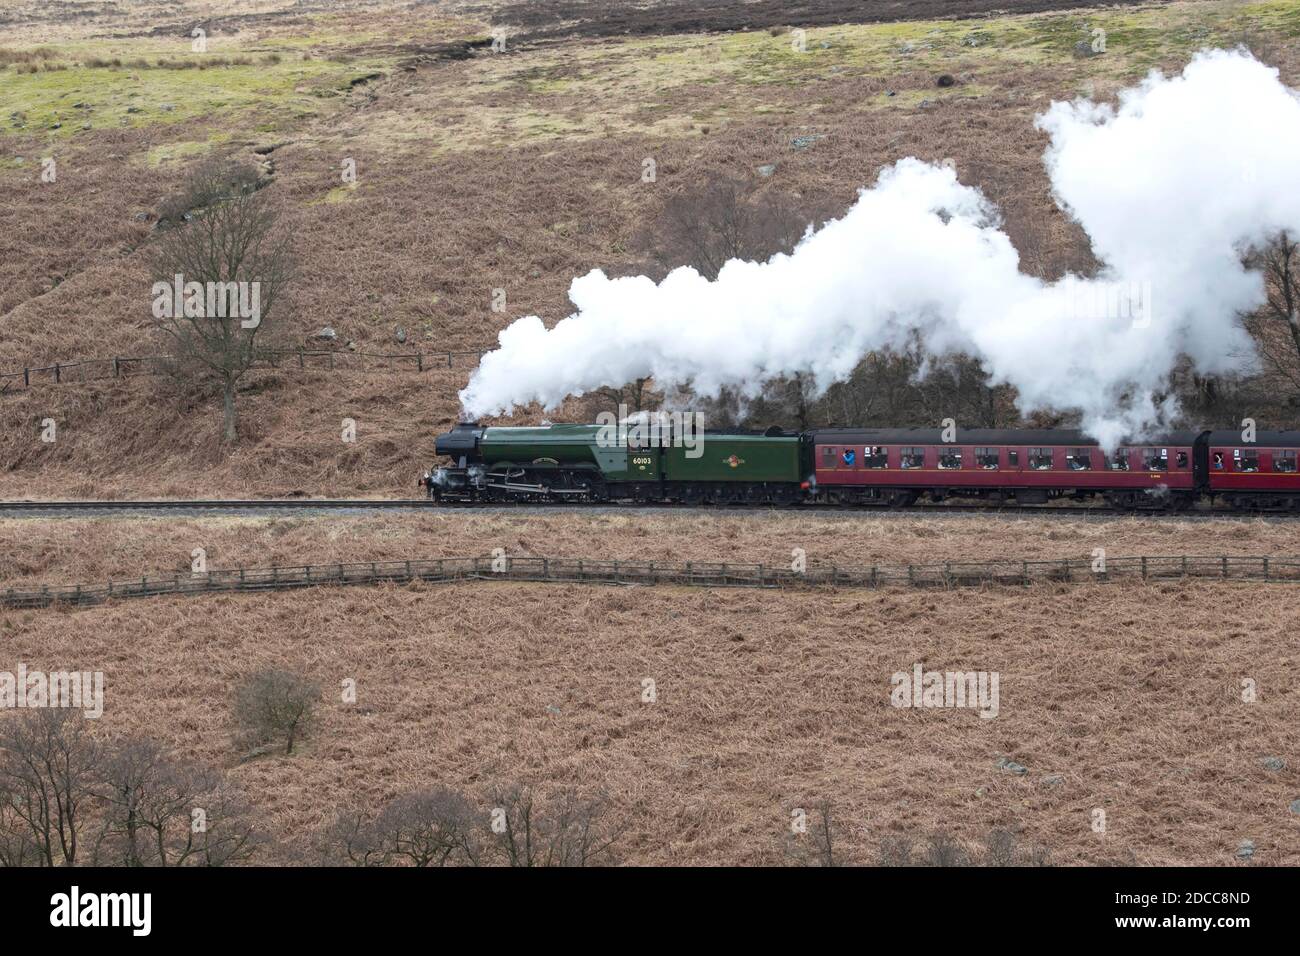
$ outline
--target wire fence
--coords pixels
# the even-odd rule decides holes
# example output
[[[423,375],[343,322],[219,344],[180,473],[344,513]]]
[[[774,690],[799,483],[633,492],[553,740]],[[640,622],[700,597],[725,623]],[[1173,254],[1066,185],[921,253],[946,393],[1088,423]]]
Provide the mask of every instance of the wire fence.
[[[1169,556],[1114,557],[1103,562],[1092,558],[1030,561],[952,562],[919,565],[811,566],[804,571],[764,564],[697,562],[682,563],[535,557],[472,557],[232,569],[86,584],[0,590],[0,605],[17,608],[93,604],[116,598],[296,589],[305,587],[414,582],[443,583],[470,580],[557,582],[623,585],[675,585],[700,587],[803,588],[879,588],[884,587],[949,588],[994,585],[1024,586],[1044,582],[1072,583],[1129,581],[1144,582],[1195,578],[1300,583],[1300,557]]]
[[[384,370],[429,371],[440,368],[463,368],[476,366],[488,349],[383,353],[343,350],[298,348],[258,350],[254,368],[367,371]],[[79,383],[165,374],[172,359],[164,355],[80,359],[0,373],[0,393],[45,385]]]

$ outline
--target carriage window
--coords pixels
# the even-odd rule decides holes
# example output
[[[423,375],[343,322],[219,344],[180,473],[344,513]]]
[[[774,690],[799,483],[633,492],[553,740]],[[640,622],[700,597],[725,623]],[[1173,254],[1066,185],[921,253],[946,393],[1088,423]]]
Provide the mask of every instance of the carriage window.
[[[888,448],[884,446],[865,446],[863,453],[863,463],[864,467],[878,469],[887,467]]]
[[[1273,471],[1281,473],[1295,473],[1297,469],[1297,454],[1295,449],[1286,449],[1284,450],[1276,450],[1273,454]]]
[[[905,447],[901,449],[900,458],[900,466],[903,468],[924,468],[924,457],[925,448],[921,447]]]
[[[1187,451],[1178,451],[1176,454],[1176,467],[1180,469],[1185,469],[1188,467],[1189,459]]]
[[[1143,450],[1143,465],[1145,470],[1152,471],[1164,471],[1168,469],[1168,454],[1167,449],[1159,448],[1147,448]]]
[[[985,447],[977,447],[975,450],[975,459],[977,467],[987,470],[996,470],[999,466],[999,454],[997,448]]]
[[[1018,467],[1019,461],[1019,449],[1008,449],[1007,454],[1009,467]]]
[[[1108,462],[1107,466],[1109,470],[1120,471],[1130,471],[1130,457],[1131,449],[1127,448],[1118,448]]]
[[[942,469],[959,469],[962,467],[963,455],[963,448],[952,448],[946,446],[940,450],[938,460],[938,467]]]
[[[1070,470],[1091,470],[1092,466],[1091,454],[1091,450],[1087,448],[1071,448],[1066,456],[1067,466]]]
[[[841,462],[845,468],[853,468],[857,461],[857,457],[856,450],[852,448],[845,448],[841,455]]]
[[[838,448],[831,446],[823,446],[822,453],[822,466],[825,468],[832,468],[836,467],[838,456]]]
[[[1051,470],[1053,462],[1052,448],[1028,448],[1028,464],[1031,469],[1038,470]]]
[[[1234,458],[1234,470],[1239,472],[1248,473],[1259,472],[1258,449],[1236,449],[1233,454]]]

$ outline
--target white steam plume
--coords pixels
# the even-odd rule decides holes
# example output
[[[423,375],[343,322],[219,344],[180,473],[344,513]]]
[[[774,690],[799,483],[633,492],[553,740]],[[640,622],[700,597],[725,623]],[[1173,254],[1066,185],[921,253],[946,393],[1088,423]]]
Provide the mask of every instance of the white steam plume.
[[[994,380],[1015,386],[1022,409],[1080,410],[1084,429],[1108,446],[1162,422],[1172,410],[1153,401],[1181,354],[1207,374],[1241,369],[1253,361],[1253,348],[1234,316],[1263,302],[1263,278],[1241,266],[1240,251],[1283,229],[1300,231],[1300,99],[1246,52],[1203,51],[1176,77],[1154,73],[1120,96],[1118,108],[1085,101],[1052,104],[1037,124],[1051,136],[1045,159],[1057,202],[1083,226],[1104,269],[1097,277],[1049,284],[1019,271],[1019,256],[981,192],[958,182],[954,171],[907,158],[885,169],[842,218],[806,235],[793,252],[762,263],[731,260],[711,282],[690,268],[678,268],[657,285],[646,277],[608,278],[598,270],[573,280],[569,295],[577,311],[548,331],[537,316],[522,317],[499,334],[500,348],[488,354],[459,397],[468,415],[498,414],[535,400],[552,409],[568,395],[652,375],[660,388],[688,384],[699,394],[714,395],[725,386],[753,396],[770,377],[802,371],[822,388],[846,377],[867,351],[903,346],[914,329],[931,352],[964,351],[978,358]],[[1117,289],[1134,291],[1131,310],[1098,308]]]

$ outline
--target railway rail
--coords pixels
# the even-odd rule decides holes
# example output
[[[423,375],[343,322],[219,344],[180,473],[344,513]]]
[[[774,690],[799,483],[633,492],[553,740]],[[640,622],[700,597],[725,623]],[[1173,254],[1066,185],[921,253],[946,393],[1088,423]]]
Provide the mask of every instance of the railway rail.
[[[424,498],[354,499],[291,498],[287,499],[195,499],[0,501],[0,517],[28,518],[121,517],[194,515],[205,516],[241,516],[278,513],[420,511],[442,513],[458,511],[538,514],[564,512],[587,513],[674,513],[747,514],[781,512],[906,517],[924,516],[937,517],[992,515],[1009,518],[1057,517],[1064,518],[1166,517],[1181,520],[1300,520],[1300,514],[1238,512],[1206,508],[1170,513],[1142,510],[1135,511],[1096,505],[1073,506],[1069,505],[1011,506],[975,503],[922,503],[898,507],[860,507],[814,503],[778,506],[764,504],[703,506],[633,503],[504,502],[488,504],[440,502]]]

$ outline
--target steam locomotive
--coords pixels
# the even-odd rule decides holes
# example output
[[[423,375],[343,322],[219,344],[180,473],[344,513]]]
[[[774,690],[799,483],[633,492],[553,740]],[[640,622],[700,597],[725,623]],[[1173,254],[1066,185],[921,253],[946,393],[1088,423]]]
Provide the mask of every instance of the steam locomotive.
[[[447,502],[623,502],[704,505],[793,505],[803,503],[905,507],[922,500],[971,499],[1006,505],[1037,505],[1060,499],[1102,499],[1111,506],[1134,511],[1177,512],[1203,500],[1243,511],[1300,512],[1300,431],[1259,431],[1247,442],[1240,431],[1176,432],[1120,446],[1109,454],[1083,433],[1069,430],[969,429],[946,435],[939,429],[826,428],[794,433],[773,428],[761,433],[730,431],[689,434],[669,427],[646,440],[635,431],[614,437],[601,425],[564,424],[535,427],[488,427],[463,422],[435,440],[435,453],[451,463],[425,472],[420,482],[432,499]]]

